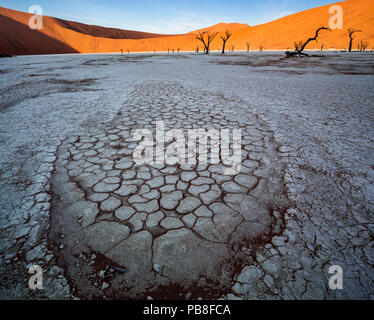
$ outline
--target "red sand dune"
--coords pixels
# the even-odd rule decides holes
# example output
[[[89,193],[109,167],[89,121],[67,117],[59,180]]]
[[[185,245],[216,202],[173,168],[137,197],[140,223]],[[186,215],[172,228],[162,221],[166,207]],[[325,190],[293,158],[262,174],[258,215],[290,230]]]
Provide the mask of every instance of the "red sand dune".
[[[40,30],[31,30],[28,25],[31,14],[16,11],[0,7],[0,52],[17,55],[28,54],[77,53],[98,53],[127,51],[134,52],[178,50],[185,51],[194,51],[198,45],[201,51],[203,46],[195,39],[195,35],[198,31],[217,32],[223,32],[228,28],[233,34],[226,46],[227,50],[234,46],[236,50],[245,50],[247,41],[249,42],[252,50],[258,50],[261,45],[266,50],[284,50],[288,48],[293,48],[294,41],[305,40],[314,34],[316,29],[321,26],[328,26],[330,16],[329,11],[330,5],[327,5],[297,13],[272,22],[256,26],[235,23],[231,24],[221,24],[195,31],[182,35],[162,35],[94,26],[48,17],[44,17],[44,28]],[[325,49],[343,49],[348,47],[347,28],[358,28],[363,32],[355,34],[354,49],[360,40],[369,41],[368,50],[374,49],[374,0],[348,0],[337,3],[343,8],[344,16],[343,30],[322,31],[318,43],[312,42],[307,49],[318,49],[323,43]],[[211,49],[216,50],[221,47],[221,41],[218,36],[213,42]]]
[[[218,23],[218,24],[208,27],[201,29],[195,30],[188,33],[191,34],[195,34],[199,32],[224,32],[229,29],[231,33],[232,32],[235,31],[239,29],[247,29],[249,26],[247,24],[235,23]]]

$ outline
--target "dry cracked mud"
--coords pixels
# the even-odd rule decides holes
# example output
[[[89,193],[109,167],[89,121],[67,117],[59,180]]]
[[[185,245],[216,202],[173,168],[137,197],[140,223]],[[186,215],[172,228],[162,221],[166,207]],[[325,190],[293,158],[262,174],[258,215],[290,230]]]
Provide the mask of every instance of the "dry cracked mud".
[[[231,101],[221,96],[197,90],[187,90],[177,83],[149,82],[136,87],[109,126],[95,130],[92,134],[75,136],[62,141],[58,149],[55,172],[52,178],[51,243],[57,248],[58,260],[63,266],[74,285],[75,294],[83,298],[107,297],[116,298],[144,298],[151,293],[162,298],[180,298],[180,294],[192,290],[207,298],[219,297],[230,290],[234,277],[240,268],[250,257],[248,252],[252,247],[269,242],[272,236],[281,233],[283,226],[283,214],[289,205],[281,175],[283,165],[277,151],[279,147],[274,141],[273,132],[260,120],[237,105],[238,101]],[[241,128],[243,132],[241,173],[234,176],[223,175],[222,165],[197,164],[193,166],[187,164],[169,165],[137,165],[133,160],[133,152],[137,144],[133,139],[132,130],[146,128],[155,131],[155,122],[161,120],[165,122],[165,130],[182,129]],[[232,115],[233,107],[237,111]],[[107,289],[106,283],[112,284]]]
[[[242,299],[374,299],[374,174],[373,157],[374,115],[372,106],[374,86],[371,70],[374,64],[371,55],[333,53],[309,62],[284,60],[276,53],[233,55],[145,55],[122,57],[117,55],[26,57],[2,61],[0,67],[0,212],[0,297],[7,299],[107,299],[113,298]],[[187,130],[193,128],[242,129],[242,171],[236,176],[222,176],[222,165],[136,165],[131,157],[137,143],[132,140],[133,130],[147,128],[154,133],[156,121],[164,121],[166,127]],[[44,290],[33,291],[28,288],[28,269],[35,263],[43,268]],[[328,285],[330,265],[340,265],[344,271],[344,290],[331,290]]]

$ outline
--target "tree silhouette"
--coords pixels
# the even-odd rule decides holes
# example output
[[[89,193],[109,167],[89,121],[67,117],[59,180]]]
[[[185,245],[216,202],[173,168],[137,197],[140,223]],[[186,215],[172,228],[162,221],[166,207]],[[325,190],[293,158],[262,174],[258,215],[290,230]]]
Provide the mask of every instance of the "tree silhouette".
[[[362,39],[361,41],[358,45],[358,50],[360,51],[364,51],[366,50],[368,46],[368,42],[366,40],[365,43]]]
[[[232,33],[231,34],[227,28],[225,35],[224,36],[220,36],[221,40],[222,38],[223,43],[222,50],[222,54],[226,53],[225,52],[225,49],[226,43],[229,39],[231,37]]]
[[[352,28],[349,28],[348,30],[348,34],[350,39],[349,44],[349,52],[353,51],[352,50],[352,47],[354,38],[353,35],[358,32],[363,32],[360,30],[356,30]]]
[[[300,52],[304,51],[306,47],[311,41],[315,41],[318,42],[317,37],[318,39],[319,33],[322,30],[327,30],[331,31],[331,29],[329,28],[324,27],[320,27],[316,32],[315,37],[311,38],[308,39],[303,45],[300,51]]]
[[[199,32],[199,33],[196,37],[196,39],[202,42],[204,47],[204,50],[205,54],[209,54],[209,51],[211,43],[214,39],[217,36],[218,32],[214,33]],[[205,40],[205,35],[207,35],[206,39]]]
[[[250,42],[247,41],[246,43],[247,51],[248,53],[250,50]]]
[[[328,30],[331,31],[331,28],[321,27],[317,29],[314,37],[311,37],[304,43],[301,41],[297,43],[297,42],[294,43],[295,47],[295,51],[293,52],[286,51],[285,53],[287,57],[304,56],[309,56],[308,54],[304,53],[303,52],[308,44],[313,41],[319,42],[317,41],[320,31],[324,30]]]
[[[296,42],[295,40],[294,44],[295,50],[296,52],[300,51],[303,45],[302,41]]]

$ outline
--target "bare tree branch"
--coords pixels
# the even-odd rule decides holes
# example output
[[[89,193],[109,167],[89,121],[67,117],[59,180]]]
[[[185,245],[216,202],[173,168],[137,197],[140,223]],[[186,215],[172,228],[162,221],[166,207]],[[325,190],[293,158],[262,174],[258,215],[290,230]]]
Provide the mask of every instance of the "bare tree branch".
[[[298,52],[300,51],[303,45],[302,41],[297,42],[295,41],[294,43],[295,51]]]
[[[224,36],[220,36],[221,40],[222,38],[223,43],[222,50],[222,54],[226,53],[225,52],[225,49],[226,43],[229,39],[231,37],[232,33],[231,34],[227,28],[226,33]]]
[[[363,52],[364,51],[366,50],[368,46],[368,42],[366,40],[365,43],[362,39],[361,41],[358,45],[358,50]]]
[[[307,45],[312,41],[317,41],[318,43],[317,37],[318,39],[319,32],[323,30],[327,30],[331,31],[331,29],[329,28],[324,27],[320,27],[316,32],[315,37],[311,38],[310,38],[305,42],[300,50],[300,52],[304,51]]]
[[[350,39],[349,44],[349,52],[353,51],[352,50],[352,47],[354,38],[353,35],[358,32],[363,32],[360,30],[356,30],[352,28],[349,28],[348,30],[348,34]]]
[[[204,47],[204,50],[205,54],[209,54],[209,50],[211,42],[213,41],[216,36],[217,36],[218,32],[212,34],[204,32],[199,32],[199,33],[196,37],[196,39],[202,42]],[[207,37],[205,40],[205,35],[207,35]]]
[[[250,50],[250,42],[247,41],[246,43],[247,51],[248,53]]]
[[[285,53],[287,57],[305,56],[309,56],[309,55],[303,52],[308,44],[313,41],[319,42],[317,41],[319,34],[322,30],[327,30],[331,31],[331,28],[321,27],[316,30],[315,36],[310,38],[304,43],[301,41],[297,43],[296,41],[294,42],[295,50],[294,52],[286,51]]]

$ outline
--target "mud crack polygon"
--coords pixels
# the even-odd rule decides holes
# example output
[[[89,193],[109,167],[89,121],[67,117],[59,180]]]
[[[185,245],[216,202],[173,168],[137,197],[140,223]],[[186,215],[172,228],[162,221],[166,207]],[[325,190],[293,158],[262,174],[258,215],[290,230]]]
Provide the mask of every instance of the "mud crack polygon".
[[[52,180],[53,199],[52,204],[50,242],[58,253],[59,263],[63,265],[77,295],[83,297],[141,298],[152,292],[154,297],[162,291],[161,298],[177,298],[180,293],[190,291],[212,298],[216,293],[229,291],[234,277],[244,262],[249,263],[248,249],[265,244],[275,234],[279,234],[282,229],[282,212],[287,206],[282,179],[282,164],[270,129],[237,101],[233,101],[218,94],[195,89],[187,89],[175,82],[146,82],[137,86],[111,123],[98,128],[92,128],[92,134],[70,137],[60,143],[55,170]],[[242,129],[242,163],[241,172],[235,176],[222,175],[222,165],[199,164],[195,166],[183,165],[136,165],[131,156],[137,145],[132,136],[133,130],[146,128],[154,132],[156,121],[164,121],[166,130],[174,129]]]

